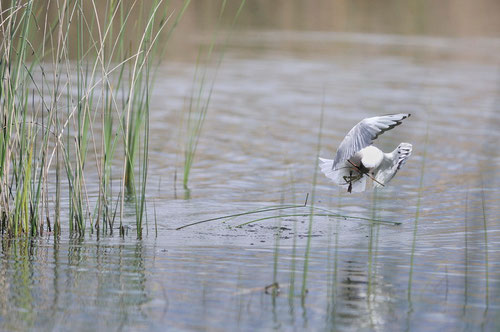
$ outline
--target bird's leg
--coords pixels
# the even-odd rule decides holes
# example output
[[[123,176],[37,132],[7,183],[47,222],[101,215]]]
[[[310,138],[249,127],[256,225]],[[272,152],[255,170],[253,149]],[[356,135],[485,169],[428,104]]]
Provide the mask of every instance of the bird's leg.
[[[346,160],[360,173],[360,177],[362,177],[364,175],[368,176],[371,179],[375,182],[376,182],[383,187],[385,187],[386,186],[377,180],[371,175],[367,172],[362,172],[360,168],[352,162],[350,160]]]
[[[352,191],[352,183],[357,181],[361,179],[365,173],[366,175],[367,173],[368,172],[364,172],[358,167],[350,161],[349,161],[355,168],[357,170],[358,174],[353,175],[353,171],[352,167],[349,171],[349,176],[343,176],[343,178],[345,182],[345,184],[348,184],[348,188],[347,190],[350,194]]]
[[[343,176],[343,180],[345,181],[345,184],[349,184],[350,182],[354,182],[360,179],[361,179],[362,175],[353,175],[351,169],[349,176]]]
[[[352,170],[350,170],[349,181],[350,179],[348,189],[347,191],[350,193],[352,192]]]

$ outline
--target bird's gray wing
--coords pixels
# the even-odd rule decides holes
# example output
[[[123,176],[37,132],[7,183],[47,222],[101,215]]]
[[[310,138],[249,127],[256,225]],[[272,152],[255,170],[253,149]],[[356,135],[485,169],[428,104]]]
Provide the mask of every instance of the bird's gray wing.
[[[386,131],[387,131],[402,123],[403,120],[412,114],[393,114],[391,115],[387,115],[368,118],[364,119],[351,129],[341,143],[336,153],[332,167],[332,169],[336,169],[340,165],[341,165],[359,151],[364,148],[372,144],[373,140]]]

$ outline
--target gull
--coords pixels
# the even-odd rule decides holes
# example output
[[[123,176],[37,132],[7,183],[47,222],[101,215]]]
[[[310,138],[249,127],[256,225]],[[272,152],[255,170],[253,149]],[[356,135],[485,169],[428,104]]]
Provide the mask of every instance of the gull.
[[[350,130],[341,143],[337,151],[333,160],[329,159],[319,158],[321,162],[320,167],[322,172],[336,184],[347,189],[348,193],[355,192],[363,192],[366,188],[366,177],[370,178],[373,182],[375,187],[384,187],[395,175],[411,154],[413,146],[409,143],[400,143],[396,149],[389,153],[385,153],[378,148],[372,145],[374,140],[383,133],[401,124],[404,119],[408,118],[412,114],[392,114],[387,115],[365,118]]]

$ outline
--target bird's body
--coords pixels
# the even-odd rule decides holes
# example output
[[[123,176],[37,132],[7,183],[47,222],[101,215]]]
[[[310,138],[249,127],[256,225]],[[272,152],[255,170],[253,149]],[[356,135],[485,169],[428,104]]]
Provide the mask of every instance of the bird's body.
[[[372,141],[384,132],[400,124],[402,120],[410,116],[410,114],[394,114],[364,119],[352,128],[341,143],[336,153],[334,160],[320,158],[321,163],[320,166],[323,173],[335,183],[346,188],[348,192],[363,192],[366,188],[366,177],[372,179],[375,187],[385,186],[393,177],[411,154],[412,150],[412,145],[408,143],[402,143],[393,151],[389,153],[385,153],[376,147],[372,145]]]

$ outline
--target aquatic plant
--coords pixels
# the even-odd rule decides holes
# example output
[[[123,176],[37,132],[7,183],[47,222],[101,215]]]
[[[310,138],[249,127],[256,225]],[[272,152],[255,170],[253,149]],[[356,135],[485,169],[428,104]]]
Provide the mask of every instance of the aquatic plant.
[[[185,0],[175,15],[170,3],[163,0],[125,2],[121,0],[112,0],[104,2],[76,0],[39,2],[34,0],[12,1],[5,7],[5,2],[0,2],[0,32],[3,38],[0,44],[0,127],[0,215],[2,232],[15,236],[23,234],[37,235],[47,231],[59,234],[61,227],[61,199],[68,202],[68,226],[71,234],[83,236],[88,228],[92,232],[113,232],[115,219],[119,211],[120,231],[124,234],[122,220],[126,193],[135,206],[137,237],[141,237],[146,204],[146,184],[148,169],[149,107],[153,78],[151,74],[152,62],[159,52],[156,47],[161,40],[165,44],[189,4],[190,0]],[[89,167],[95,167],[99,184],[97,199],[89,195],[86,183]],[[113,178],[116,174],[111,168],[122,162],[122,177],[114,179],[120,186],[119,196],[113,193]],[[116,153],[119,147],[123,147],[123,153]],[[67,199],[62,198],[67,188]]]
[[[217,22],[217,26],[214,32],[206,53],[202,45],[200,47],[197,59],[191,94],[187,108],[186,119],[184,119],[186,132],[184,147],[183,182],[184,189],[188,192],[188,186],[189,178],[200,137],[210,103],[218,72],[222,63],[227,45],[235,24],[245,4],[246,0],[241,1],[239,7],[234,16],[228,33],[223,43],[211,77],[209,72],[210,66],[213,62],[213,58],[220,31],[220,27],[224,14],[226,8],[227,0],[223,0],[220,8]]]
[[[487,311],[489,305],[489,268],[488,245],[488,229],[486,211],[485,202],[484,183],[482,177],[482,173],[480,173],[481,181],[481,208],[483,225],[484,241],[485,266],[485,306]]]
[[[319,165],[317,161],[319,157],[321,146],[323,126],[324,116],[324,90],[323,92],[323,100],[321,106],[321,111],[320,116],[318,136],[317,140],[316,153],[314,165],[315,165],[314,170],[312,184],[311,204],[310,209],[308,228],[306,249],[305,253],[303,271],[303,277],[302,281],[301,296],[303,302],[307,292],[307,277],[309,265],[309,258],[311,245],[312,231],[314,212],[315,195],[316,191],[317,177]]]
[[[427,126],[426,134],[421,166],[420,171],[420,177],[418,190],[416,207],[414,225],[412,244],[411,250],[410,265],[409,275],[408,282],[408,291],[407,293],[408,301],[411,307],[411,302],[413,274],[414,261],[417,239],[418,225],[420,214],[420,210],[423,190],[425,169],[426,164],[427,150],[429,134],[429,126]]]

